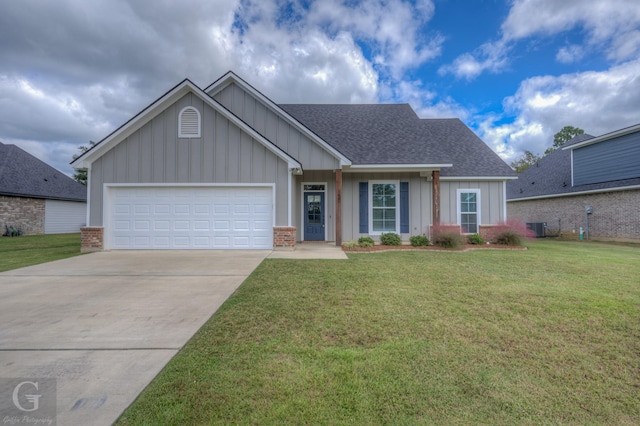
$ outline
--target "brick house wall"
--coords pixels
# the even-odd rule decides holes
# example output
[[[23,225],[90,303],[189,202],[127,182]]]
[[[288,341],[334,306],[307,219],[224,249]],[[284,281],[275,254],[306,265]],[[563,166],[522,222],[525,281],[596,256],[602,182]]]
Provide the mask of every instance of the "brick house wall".
[[[33,235],[44,234],[45,214],[45,200],[43,199],[16,197],[4,196],[0,196],[0,236],[4,233],[6,225],[21,229],[24,235]]]
[[[546,222],[548,233],[554,234],[560,231],[562,237],[577,237],[581,226],[586,228],[586,221],[585,206],[589,205],[593,207],[593,212],[589,217],[589,237],[597,239],[634,240],[640,241],[640,189],[630,190],[542,199],[521,201],[509,201],[507,206],[508,218],[527,222]]]

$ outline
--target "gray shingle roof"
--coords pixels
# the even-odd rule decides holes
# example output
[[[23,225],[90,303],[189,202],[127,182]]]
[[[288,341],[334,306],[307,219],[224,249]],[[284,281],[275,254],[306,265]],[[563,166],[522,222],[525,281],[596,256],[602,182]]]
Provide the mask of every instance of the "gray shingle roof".
[[[537,163],[518,175],[518,179],[507,183],[507,199],[512,200],[524,198],[560,195],[586,191],[590,191],[636,185],[640,185],[640,178],[576,186],[572,186],[571,171],[571,150],[558,149],[543,158]],[[576,136],[565,144],[565,147],[594,138],[594,136],[583,134]]]
[[[4,195],[74,201],[86,201],[86,187],[16,146],[0,143],[0,195]]]
[[[286,104],[279,106],[289,114],[351,160],[355,164],[377,165],[382,164],[453,164],[453,168],[442,168],[442,176],[515,176],[514,172],[481,140],[463,123],[457,119],[419,119],[409,104]]]

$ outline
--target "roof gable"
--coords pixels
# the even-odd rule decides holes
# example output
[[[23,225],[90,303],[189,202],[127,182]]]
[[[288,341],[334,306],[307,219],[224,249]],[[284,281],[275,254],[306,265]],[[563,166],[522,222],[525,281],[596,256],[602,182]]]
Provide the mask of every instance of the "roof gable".
[[[49,199],[77,201],[86,201],[86,187],[18,147],[14,145],[7,145],[0,142],[0,194],[5,195]]]
[[[190,92],[202,99],[205,103],[224,116],[280,158],[287,162],[290,168],[301,168],[300,163],[245,123],[222,105],[189,80],[185,79],[168,92],[159,98],[135,116],[113,132],[71,163],[74,168],[89,168],[91,163],[146,124],[159,114],[186,94]]]
[[[339,160],[341,165],[351,165],[351,159],[341,151],[337,149],[286,111],[244,80],[231,71],[224,75],[206,88],[204,91],[213,98],[231,84],[236,84],[253,97],[298,130],[317,144],[323,149]]]

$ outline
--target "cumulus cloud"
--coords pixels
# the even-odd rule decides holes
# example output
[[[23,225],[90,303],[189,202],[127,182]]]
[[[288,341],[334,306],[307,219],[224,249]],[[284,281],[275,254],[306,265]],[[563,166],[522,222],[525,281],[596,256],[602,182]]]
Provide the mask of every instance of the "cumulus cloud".
[[[572,63],[584,57],[585,53],[597,47],[605,50],[608,61],[619,62],[635,58],[640,54],[639,28],[640,24],[640,8],[635,0],[514,0],[506,20],[502,23],[499,41],[484,44],[473,52],[462,54],[449,65],[441,67],[440,74],[449,73],[468,80],[475,78],[485,71],[496,73],[503,70],[510,60],[509,56],[519,40],[535,36],[549,37],[576,28],[581,28],[585,32],[583,44],[575,44],[561,48],[555,58],[562,63]]]
[[[185,77],[204,87],[228,70],[233,69],[277,102],[375,102],[381,98],[385,89],[404,79],[406,72],[439,55],[443,38],[437,34],[424,36],[424,25],[433,17],[434,7],[432,0],[404,0],[283,2],[275,0],[185,0],[178,2],[107,0],[62,0],[54,2],[24,0],[4,3],[0,22],[0,139],[28,146],[41,157],[46,152],[61,153],[74,150],[55,148],[60,144],[77,147],[90,139],[99,140]],[[63,166],[64,172],[71,173],[69,166]]]
[[[505,110],[516,117],[511,123],[498,124],[502,117],[490,116],[481,121],[478,127],[479,132],[485,141],[489,144],[506,160],[512,160],[525,150],[540,154],[552,144],[554,134],[567,125],[578,127],[593,135],[599,135],[638,123],[638,105],[640,105],[640,85],[637,80],[640,73],[640,59],[615,66],[608,70],[599,72],[594,71],[556,76],[544,76],[531,78],[523,81],[515,95],[505,100]]]

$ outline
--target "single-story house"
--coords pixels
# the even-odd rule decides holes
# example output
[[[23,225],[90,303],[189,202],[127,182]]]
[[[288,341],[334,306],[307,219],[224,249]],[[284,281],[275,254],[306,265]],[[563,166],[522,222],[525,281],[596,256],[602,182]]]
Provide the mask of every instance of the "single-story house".
[[[541,224],[540,228],[548,235],[579,238],[582,230],[582,238],[590,238],[639,241],[640,234],[640,124],[596,137],[587,134],[579,135],[520,174],[518,180],[508,182],[507,187],[509,217],[526,222]]]
[[[4,234],[7,226],[22,230],[23,235],[67,233],[77,233],[86,223],[87,204],[86,187],[18,147],[10,144],[0,143],[0,235]]]
[[[477,233],[506,219],[506,182],[516,174],[481,140],[458,119],[420,119],[409,105],[278,105],[231,71],[203,90],[187,79],[181,82],[71,163],[75,168],[88,170],[88,226],[83,229],[83,250],[136,249],[269,249],[309,241],[330,241],[340,245],[343,241],[395,231],[406,241],[412,235],[429,234],[432,225],[457,224],[464,233]]]

